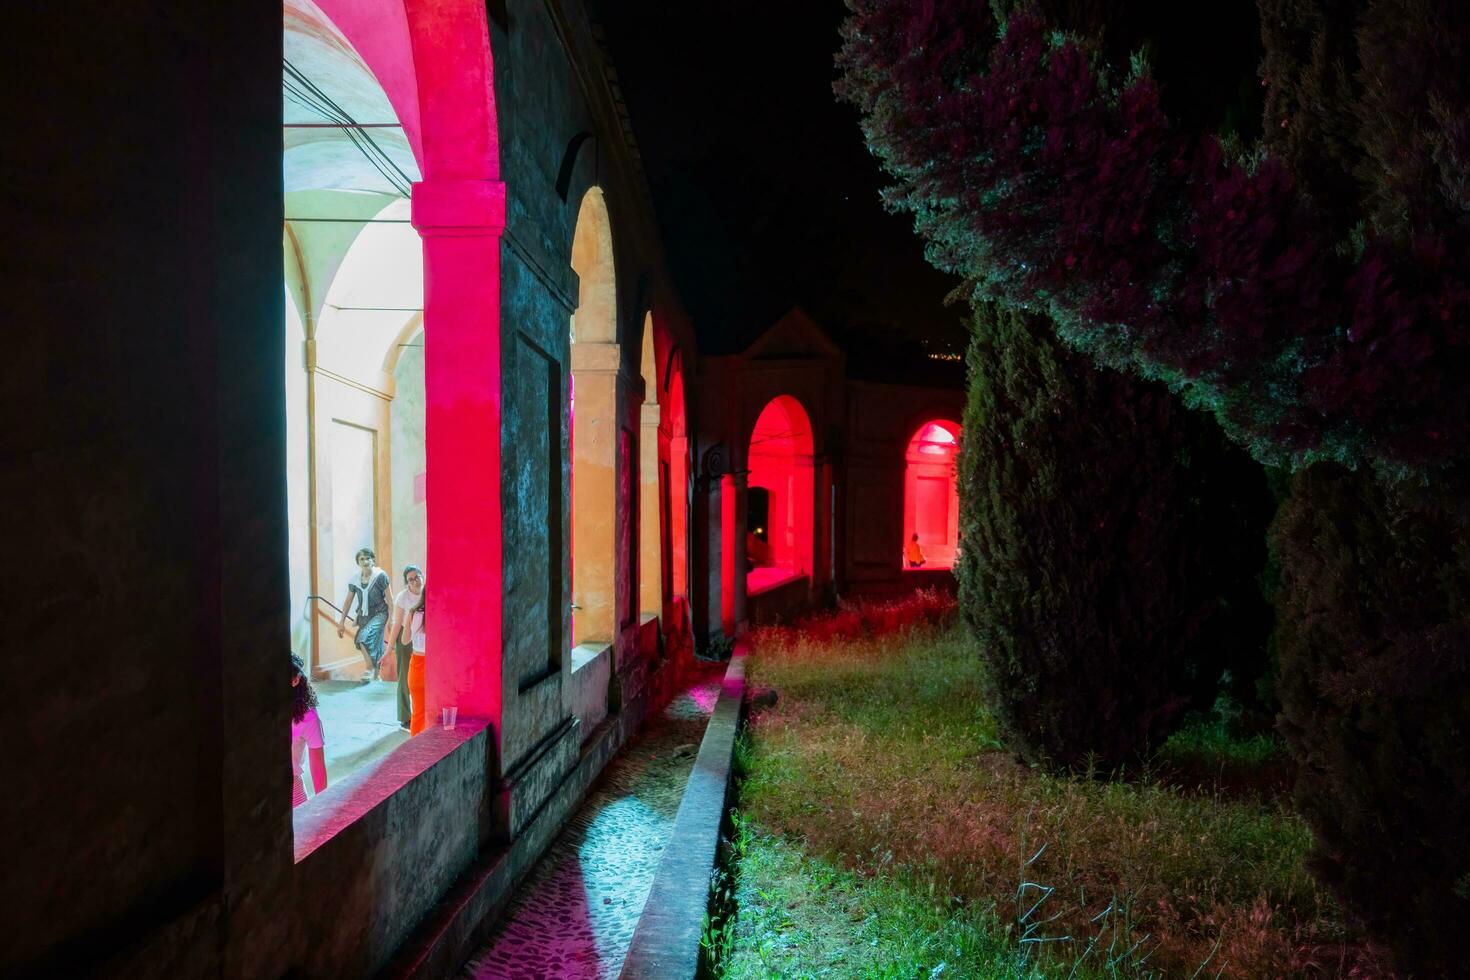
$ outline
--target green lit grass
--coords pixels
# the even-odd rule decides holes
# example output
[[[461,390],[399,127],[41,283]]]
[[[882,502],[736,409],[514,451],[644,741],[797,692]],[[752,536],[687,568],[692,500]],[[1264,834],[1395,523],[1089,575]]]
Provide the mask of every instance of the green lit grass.
[[[1022,766],[1000,747],[981,664],[962,630],[919,630],[894,636],[817,642],[801,636],[759,637],[750,666],[751,684],[776,688],[780,703],[753,719],[741,756],[744,823],[737,879],[738,914],[724,973],[730,977],[1066,977],[1337,975],[1346,937],[1335,907],[1305,870],[1311,834],[1278,794],[1227,794],[1211,788],[1180,788],[1145,772],[1110,779],[1054,777]],[[1161,754],[1250,766],[1277,758],[1273,741],[1234,745],[1221,731],[1188,732]]]

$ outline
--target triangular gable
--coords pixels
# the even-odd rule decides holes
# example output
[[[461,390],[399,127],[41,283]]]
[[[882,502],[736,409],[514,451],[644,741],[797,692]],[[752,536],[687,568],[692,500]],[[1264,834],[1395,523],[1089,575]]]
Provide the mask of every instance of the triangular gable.
[[[746,349],[743,356],[748,359],[833,358],[841,357],[843,353],[816,321],[799,305],[789,310]]]

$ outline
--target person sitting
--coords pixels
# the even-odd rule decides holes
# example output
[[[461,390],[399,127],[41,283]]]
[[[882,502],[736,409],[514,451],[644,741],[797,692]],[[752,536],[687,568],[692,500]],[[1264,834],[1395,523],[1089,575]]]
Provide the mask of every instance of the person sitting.
[[[294,654],[290,656],[293,702],[291,732],[291,751],[294,786],[292,808],[305,804],[307,797],[303,783],[303,756],[308,757],[314,796],[321,794],[327,786],[327,774],[324,750],[324,732],[317,710],[317,696],[305,671],[304,662]]]
[[[925,555],[919,542],[917,533],[914,533],[905,547],[905,557],[909,568],[922,568],[926,561]]]

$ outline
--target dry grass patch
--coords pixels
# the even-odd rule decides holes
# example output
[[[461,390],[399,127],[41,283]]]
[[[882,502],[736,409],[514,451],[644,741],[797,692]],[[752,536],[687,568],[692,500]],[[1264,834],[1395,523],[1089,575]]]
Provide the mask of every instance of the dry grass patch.
[[[807,866],[837,868],[851,880],[919,901],[947,922],[959,917],[990,940],[972,942],[984,969],[952,954],[922,961],[951,975],[1022,975],[1036,965],[1063,976],[1202,976],[1375,975],[1376,964],[1345,929],[1336,907],[1305,870],[1310,832],[1278,793],[1245,794],[1183,788],[1146,773],[1059,778],[1020,765],[1001,748],[989,710],[983,666],[961,629],[919,627],[889,635],[820,640],[798,631],[759,636],[749,672],[753,685],[776,688],[780,702],[752,719],[741,798],[748,823],[748,857],[742,868],[733,973],[747,968],[772,905],[760,897],[803,899],[791,878]],[[849,969],[822,969],[813,976],[918,975],[874,972],[859,960]],[[1270,745],[1237,750],[1248,765],[1252,751],[1270,759]],[[1175,750],[1195,757],[1210,748],[1202,742]]]

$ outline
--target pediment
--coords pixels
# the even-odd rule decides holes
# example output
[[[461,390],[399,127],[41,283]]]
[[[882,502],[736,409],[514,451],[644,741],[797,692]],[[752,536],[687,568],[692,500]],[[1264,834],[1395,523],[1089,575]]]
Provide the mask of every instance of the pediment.
[[[743,356],[748,359],[763,360],[817,359],[841,358],[844,353],[813,318],[799,305],[789,310],[748,347]]]

